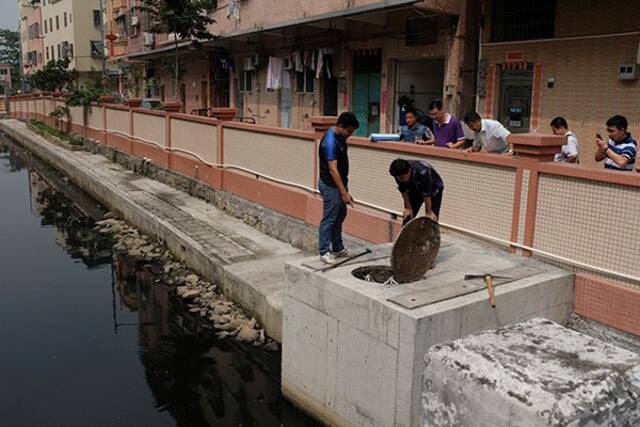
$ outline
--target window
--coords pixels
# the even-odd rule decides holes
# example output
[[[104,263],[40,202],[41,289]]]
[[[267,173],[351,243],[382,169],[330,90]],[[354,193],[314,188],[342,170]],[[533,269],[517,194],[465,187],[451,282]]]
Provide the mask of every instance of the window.
[[[60,16],[56,15],[56,30],[59,30],[60,26],[59,25],[59,17]]]
[[[72,58],[74,57],[74,47],[73,43],[70,43],[69,46],[69,57]]]
[[[48,46],[45,48],[46,54],[46,60],[49,61],[50,59],[49,51],[49,47]]]
[[[99,41],[90,41],[91,47],[91,57],[96,58],[101,58],[103,55],[104,48],[103,46],[102,41],[98,40]]]
[[[36,23],[34,24],[33,24],[28,27],[28,31],[29,39],[35,39],[39,37],[39,25],[40,24]]]
[[[68,13],[64,12],[63,19],[64,23],[64,27],[67,27],[68,23],[67,25],[67,14]]]
[[[53,30],[53,22],[52,18],[49,18],[49,31],[52,32]]]
[[[37,63],[41,64],[42,62],[43,64],[43,55],[40,51],[37,55]]]
[[[554,36],[555,15],[556,7],[556,0],[523,0],[519,1],[503,0],[494,0],[493,4],[492,19],[492,28],[491,41],[498,42],[550,38]]]
[[[69,45],[70,44],[66,41],[61,43],[61,49],[62,57],[65,58],[70,58]]]
[[[7,70],[5,69],[0,69],[0,75],[7,75]]]
[[[303,72],[296,72],[296,93],[314,93],[315,76],[315,72],[306,66]]]
[[[72,13],[69,13],[69,23],[72,23]]]
[[[240,70],[238,85],[240,93],[247,93],[252,91],[252,71],[246,70]]]
[[[47,22],[48,21],[44,20],[44,29],[45,35],[48,31],[48,27]]]
[[[94,26],[96,27],[100,27],[101,25],[101,11],[99,10],[93,10],[93,18]]]
[[[61,46],[59,43],[57,46],[57,54],[59,60],[61,57]]]

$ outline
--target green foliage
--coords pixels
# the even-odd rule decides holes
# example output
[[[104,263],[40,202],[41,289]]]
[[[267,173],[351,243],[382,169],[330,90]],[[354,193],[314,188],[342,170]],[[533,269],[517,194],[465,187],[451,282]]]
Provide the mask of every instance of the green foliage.
[[[102,88],[74,88],[65,103],[68,106],[89,106],[93,103],[97,102],[101,98],[99,97],[108,93],[106,89]]]
[[[132,9],[147,13],[150,19],[149,32],[173,34],[177,36],[174,42],[174,65],[173,69],[174,81],[174,94],[177,98],[177,90],[181,76],[178,52],[179,44],[178,38],[189,42],[196,47],[200,47],[201,40],[210,40],[215,37],[208,31],[208,26],[216,21],[207,15],[212,6],[211,0],[141,0],[141,4]]]
[[[148,13],[150,17],[150,31],[157,33],[174,33],[184,40],[189,40],[197,44],[199,40],[209,40],[215,37],[208,30],[208,25],[216,22],[211,18],[207,14],[211,8],[212,4],[210,0],[142,0],[140,5],[134,8]]]
[[[50,113],[49,116],[55,118],[59,120],[65,118],[69,118],[70,116],[70,110],[67,105],[62,105],[60,106],[59,106]]]
[[[16,89],[19,85],[19,81],[21,73],[20,66],[20,32],[4,29],[0,29],[0,63],[11,64],[12,86]]]
[[[69,70],[70,61],[67,57],[63,59],[52,60],[47,63],[42,70],[36,71],[31,77],[32,84],[37,90],[50,92],[59,91],[72,87],[74,82],[78,79],[78,74],[76,70]]]
[[[138,95],[138,91],[143,80],[143,75],[140,71],[133,69],[129,69],[124,75],[124,85],[125,89],[128,94],[133,94],[134,97]]]
[[[158,87],[159,87],[160,83],[158,79],[151,77],[146,80],[145,89],[148,90],[152,90]]]
[[[81,137],[63,132],[56,128],[51,127],[46,123],[38,120],[30,119],[30,124],[38,129],[41,134],[48,134],[52,135],[69,144],[70,145],[79,146],[83,145],[83,141]],[[65,108],[67,107],[61,106],[60,108]],[[53,113],[50,114],[53,115]]]

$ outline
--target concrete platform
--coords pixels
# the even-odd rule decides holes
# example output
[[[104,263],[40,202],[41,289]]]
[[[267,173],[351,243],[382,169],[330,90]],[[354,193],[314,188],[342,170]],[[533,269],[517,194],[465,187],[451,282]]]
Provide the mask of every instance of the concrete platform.
[[[423,414],[422,425],[443,427],[546,426],[611,426],[628,427],[640,425],[640,355],[595,339],[541,318],[537,318],[495,331],[484,332],[432,347],[425,359],[427,366],[424,375],[422,400]]]
[[[502,251],[461,236],[444,234],[436,266],[420,281],[408,284],[390,286],[356,279],[351,274],[355,268],[368,265],[389,265],[390,245],[376,246],[370,255],[326,272],[315,271],[318,266],[315,259],[299,259],[288,264],[284,306],[282,387],[286,396],[311,411],[319,418],[331,425],[402,426],[416,426],[420,424],[421,379],[424,368],[424,356],[431,346],[481,331],[540,316],[563,323],[572,311],[573,274],[558,268]],[[496,281],[497,308],[491,308],[483,281],[464,281],[464,275],[507,272],[517,279],[508,283]]]

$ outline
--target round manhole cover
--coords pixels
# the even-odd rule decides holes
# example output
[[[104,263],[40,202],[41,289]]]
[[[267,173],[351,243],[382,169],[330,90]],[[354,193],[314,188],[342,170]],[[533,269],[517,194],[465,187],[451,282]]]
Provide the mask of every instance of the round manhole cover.
[[[393,247],[391,258],[391,263],[394,279],[399,283],[406,283],[419,280],[434,265],[440,246],[440,236],[439,225],[434,221],[426,217],[419,217],[412,220],[404,226]]]

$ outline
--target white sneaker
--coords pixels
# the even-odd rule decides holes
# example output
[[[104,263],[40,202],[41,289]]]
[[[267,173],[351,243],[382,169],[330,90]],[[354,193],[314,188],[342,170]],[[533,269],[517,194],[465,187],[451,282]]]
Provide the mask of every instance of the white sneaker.
[[[344,258],[349,257],[349,253],[346,249],[342,249],[341,251],[336,252],[332,252],[332,255],[336,258]]]
[[[326,264],[331,265],[333,265],[337,263],[336,259],[332,253],[330,252],[326,252],[326,253],[320,256],[321,261]]]

